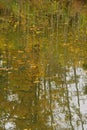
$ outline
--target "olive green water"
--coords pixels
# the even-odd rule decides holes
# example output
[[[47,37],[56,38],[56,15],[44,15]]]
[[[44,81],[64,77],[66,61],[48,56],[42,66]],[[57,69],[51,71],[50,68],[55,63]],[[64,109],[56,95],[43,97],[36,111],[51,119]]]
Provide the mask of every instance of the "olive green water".
[[[15,1],[11,1],[6,3],[0,1],[0,64],[0,130],[87,130],[87,26],[87,20],[85,11],[85,7],[79,12],[73,12],[73,8],[71,11],[70,7],[66,6],[66,3],[60,7],[60,3],[56,2],[47,2],[43,4],[41,3],[34,3],[27,1],[20,1],[22,2]]]

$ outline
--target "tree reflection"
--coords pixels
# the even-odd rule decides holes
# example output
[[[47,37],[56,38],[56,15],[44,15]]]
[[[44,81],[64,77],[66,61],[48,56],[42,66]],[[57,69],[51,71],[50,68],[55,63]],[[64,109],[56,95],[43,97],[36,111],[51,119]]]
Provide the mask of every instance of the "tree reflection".
[[[86,116],[87,115],[83,114],[87,112],[82,107],[85,103],[82,102],[82,100],[86,100],[86,95],[84,95],[83,90],[87,83],[83,80],[87,78],[86,73],[82,68],[86,69],[86,62],[85,60],[87,56],[86,51],[87,51],[87,47],[86,43],[87,41],[86,37],[87,31],[86,25],[87,21],[84,6],[82,12],[76,10],[75,9],[73,13],[74,6],[74,2],[65,1],[62,3],[59,1],[39,1],[39,2],[23,0],[19,1],[12,1],[0,2],[0,32],[1,30],[0,39],[0,129],[5,130],[3,129],[24,130],[71,130],[75,130],[79,129],[81,130],[85,130]]]

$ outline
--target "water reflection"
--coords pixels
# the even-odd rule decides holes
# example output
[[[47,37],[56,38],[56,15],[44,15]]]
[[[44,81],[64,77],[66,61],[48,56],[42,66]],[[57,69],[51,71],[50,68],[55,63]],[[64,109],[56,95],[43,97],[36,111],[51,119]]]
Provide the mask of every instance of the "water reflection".
[[[48,73],[46,77],[41,77],[37,75],[39,75],[39,71],[37,63],[33,64],[37,61],[36,60],[31,62],[34,62],[30,65],[22,61],[24,60],[20,58],[20,63],[17,59],[19,55],[19,53],[14,62],[13,60],[12,66],[9,68],[4,67],[4,69],[1,65],[0,72],[1,77],[0,96],[0,127],[1,129],[10,130],[20,130],[24,129],[39,130],[51,129],[56,130],[61,129],[65,130],[66,129],[78,130],[78,129],[82,130],[86,130],[87,126],[86,122],[87,116],[87,100],[87,96],[84,92],[85,87],[87,83],[87,75],[85,71],[80,67],[75,67],[71,66],[71,67],[66,66],[65,68],[60,67],[59,70],[61,72],[53,76],[50,76],[51,74],[49,70],[47,64],[47,73]],[[17,65],[17,69],[16,67],[16,63]]]
[[[2,1],[2,6],[0,6],[0,13],[1,23],[0,28],[1,32],[0,37],[0,130],[86,130],[87,126],[87,89],[87,64],[85,60],[87,56],[86,51],[87,53],[87,34],[86,21],[85,15],[79,14],[79,12],[73,13],[72,9],[66,8],[66,1],[63,6],[62,3],[53,2],[43,4],[46,6],[40,6],[38,10],[37,3],[40,4],[42,3],[36,2],[32,3],[32,1],[19,1],[21,2],[14,1],[12,4],[12,8],[6,7],[6,11],[2,7],[6,5]],[[4,15],[4,19],[2,19],[2,15]],[[52,7],[52,11],[49,9]]]
[[[54,121],[56,122],[56,120],[59,121],[60,121],[61,126],[65,126],[64,127],[77,130],[78,129],[86,129],[87,125],[86,127],[84,124],[86,120],[86,115],[85,117],[84,114],[85,112],[85,116],[87,112],[86,104],[86,100],[87,96],[83,94],[85,93],[84,92],[83,90],[85,86],[85,78],[87,77],[85,71],[81,68],[76,68],[77,83],[74,81],[70,83],[71,79],[75,78],[74,71],[75,70],[71,67],[70,67],[66,77],[66,84],[63,84],[64,89],[66,86],[66,89],[64,95],[64,100],[62,98],[62,108],[61,108],[59,103],[57,101],[56,103],[56,107],[57,107],[55,111],[55,115],[57,115],[56,118],[58,118]],[[57,93],[57,97],[58,99],[58,95]],[[59,108],[59,112],[58,114],[58,110]],[[63,101],[65,100],[66,98],[66,101]],[[55,119],[55,117],[53,118]],[[84,108],[86,109],[83,109]],[[57,123],[58,125],[58,122]],[[68,123],[70,124],[67,124]],[[69,127],[70,126],[72,127]]]
[[[13,122],[6,122],[5,125],[5,129],[8,130],[16,130],[16,124]]]

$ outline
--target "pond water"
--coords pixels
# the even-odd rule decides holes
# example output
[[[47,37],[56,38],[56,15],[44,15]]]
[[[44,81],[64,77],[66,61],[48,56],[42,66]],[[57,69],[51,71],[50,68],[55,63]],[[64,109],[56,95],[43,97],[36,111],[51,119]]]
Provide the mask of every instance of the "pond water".
[[[2,52],[3,57],[1,62],[0,73],[0,125],[0,129],[3,130],[46,130],[44,129],[51,130],[82,130],[86,130],[87,128],[87,87],[87,71],[83,69],[79,62],[79,64],[75,66],[71,66],[65,65],[67,66],[57,65],[53,64],[54,61],[52,59],[52,67],[51,65],[47,63],[46,66],[45,71],[43,66],[42,61],[38,61],[34,55],[33,59],[31,58],[28,59],[32,61],[28,61],[24,62],[23,55],[25,59],[26,53],[22,51],[17,51],[14,55],[12,51],[8,52],[13,54],[9,54],[8,61],[4,60],[5,54]],[[8,62],[8,66],[7,68],[7,63]]]
[[[82,13],[73,12],[73,10],[66,10],[66,8],[62,9],[64,7],[59,8],[60,6],[57,8],[58,4],[56,1],[49,4],[45,3],[45,6],[39,6],[37,9],[37,3],[29,3],[22,1],[25,3],[14,1],[11,5],[7,1],[8,7],[4,2],[0,2],[0,18],[1,22],[0,29],[1,32],[0,37],[0,130],[87,130],[87,26],[87,17],[83,9]],[[53,11],[49,10],[51,5],[52,10]]]

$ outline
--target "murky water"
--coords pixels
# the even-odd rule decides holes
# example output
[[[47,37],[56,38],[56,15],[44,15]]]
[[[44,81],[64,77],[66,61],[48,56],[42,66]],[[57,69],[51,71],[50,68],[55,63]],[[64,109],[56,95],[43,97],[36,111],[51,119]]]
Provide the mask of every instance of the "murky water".
[[[50,8],[46,2],[45,6],[37,8],[37,3],[34,3],[34,8],[31,2],[27,3],[27,1],[23,3],[18,1],[12,3],[12,10],[11,9],[11,5],[6,6],[4,2],[1,2],[0,11],[0,17],[1,23],[0,28],[1,32],[0,37],[0,130],[87,130],[87,60],[87,29],[86,25],[87,21],[84,11],[81,13],[70,14],[69,11],[63,11],[62,7],[58,8],[57,2],[53,2],[51,6],[53,13],[51,12]],[[14,14],[10,13],[11,10]],[[9,4],[9,2],[6,3]]]

